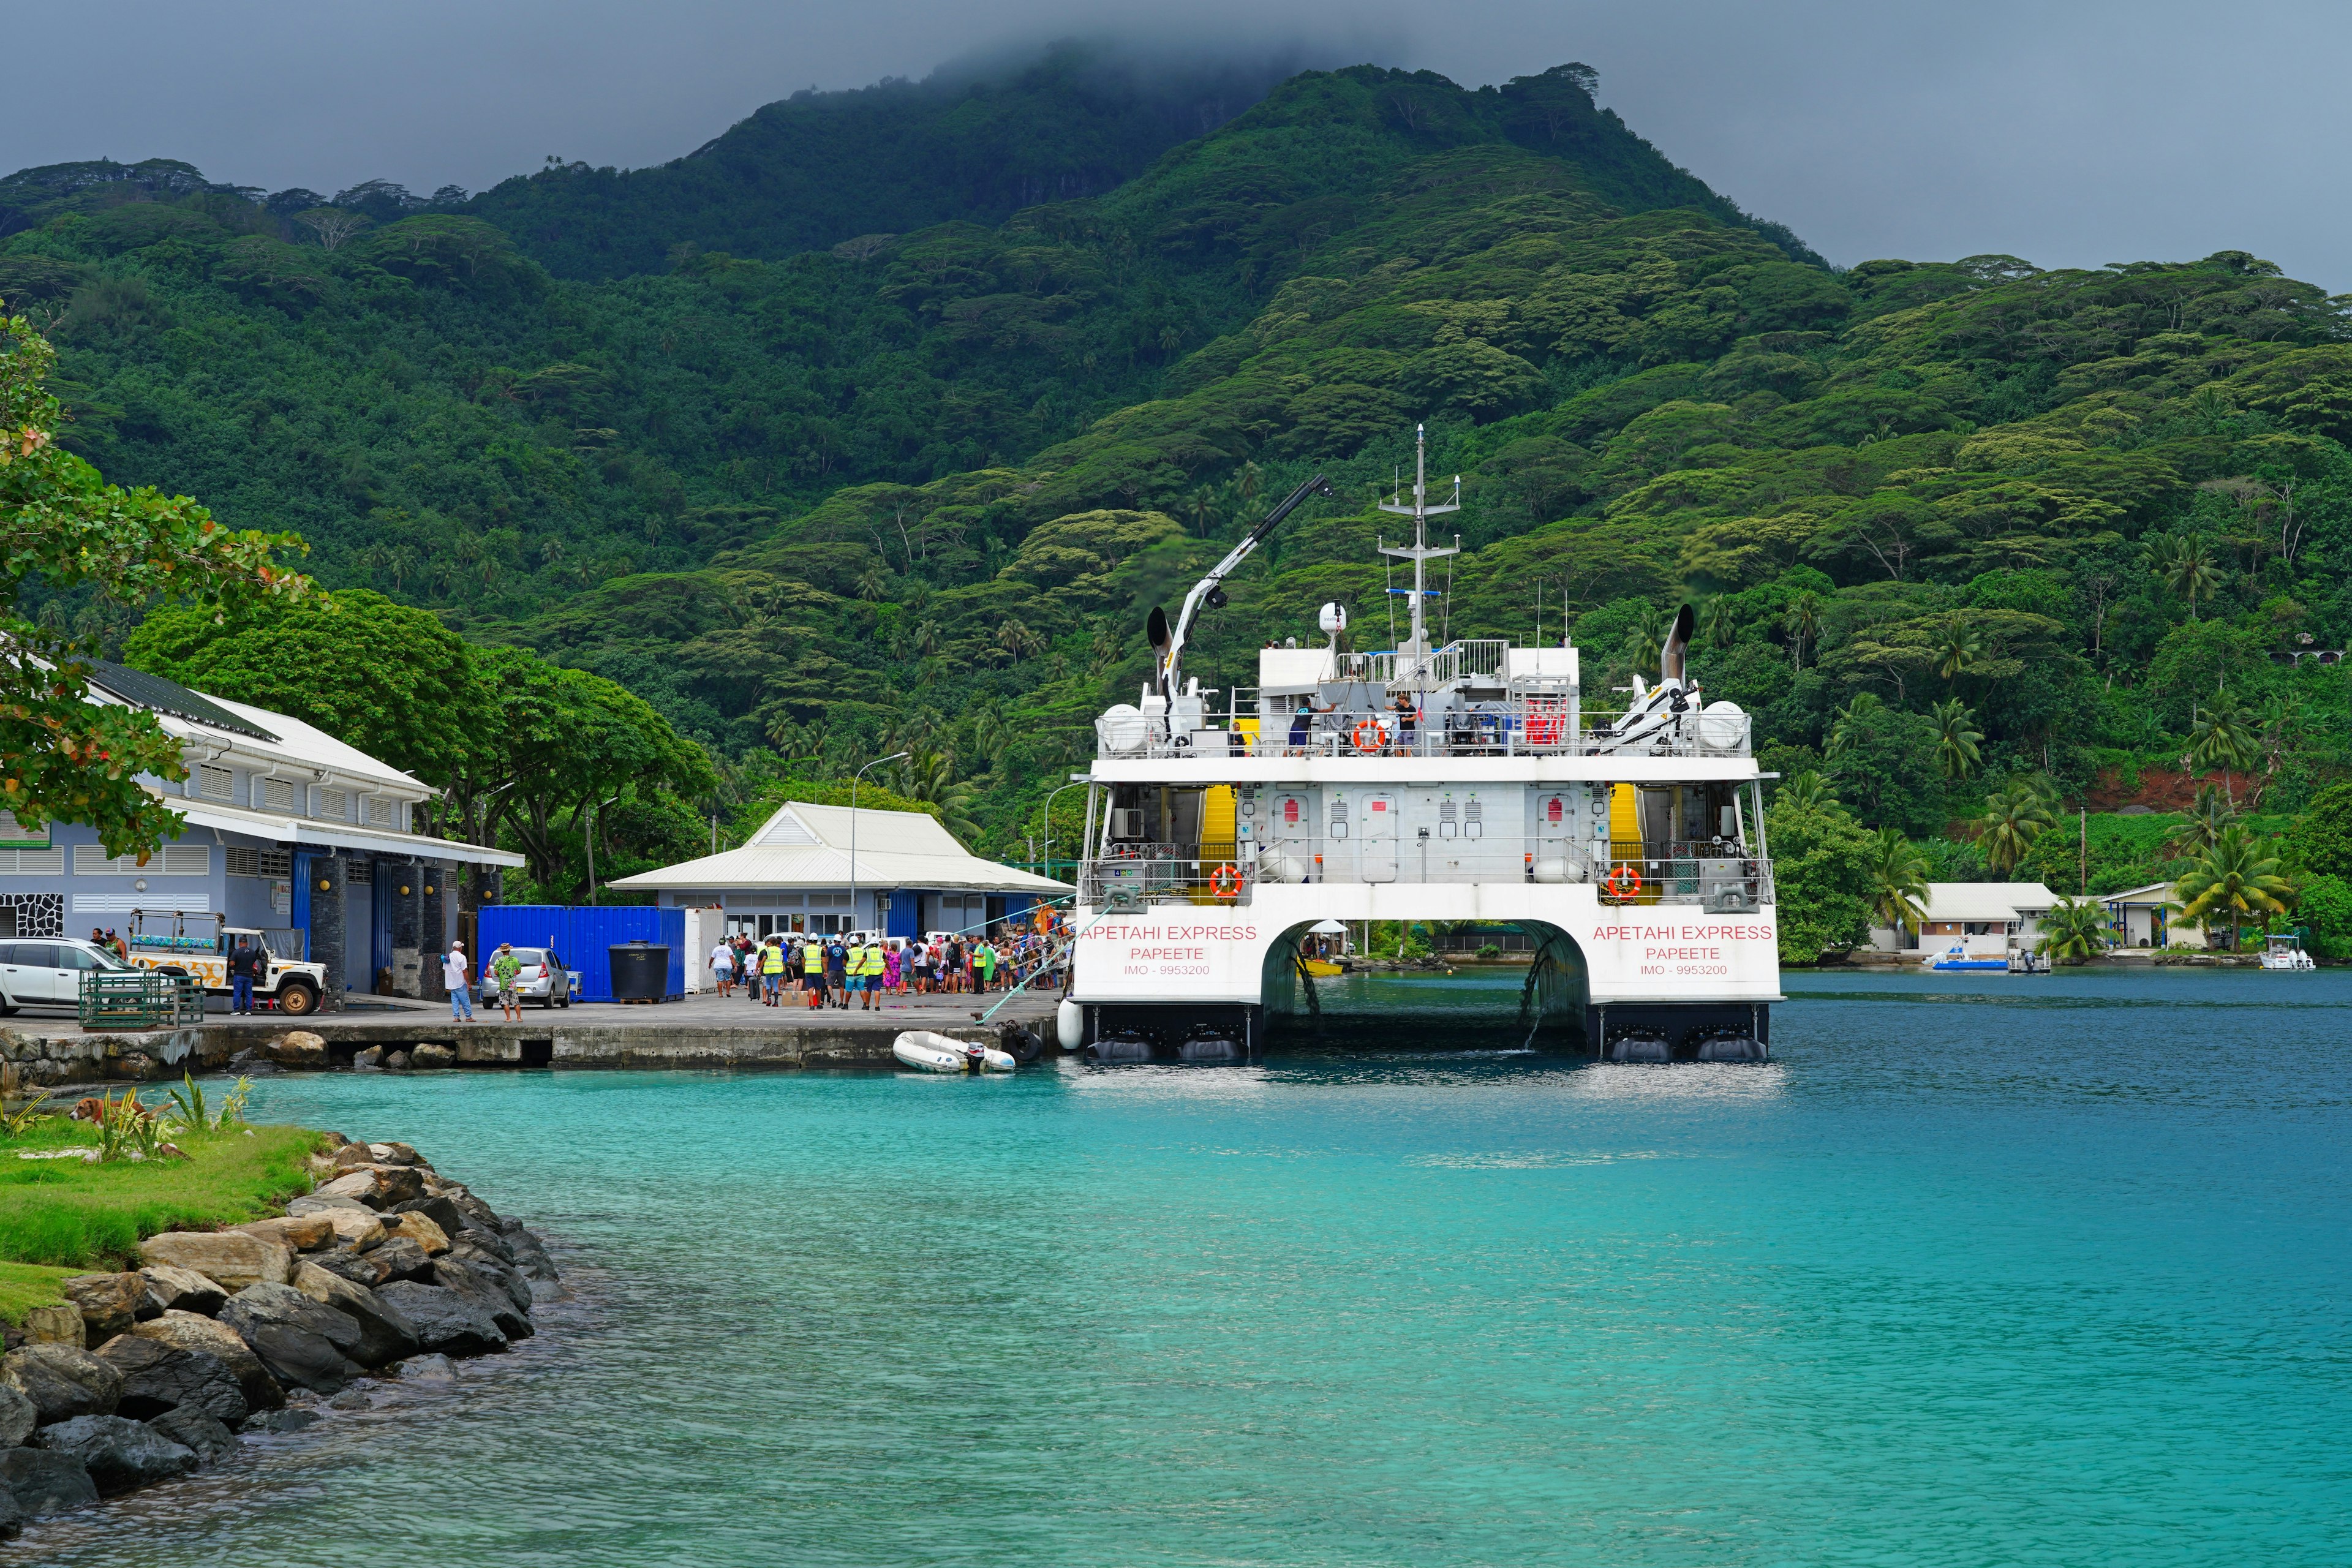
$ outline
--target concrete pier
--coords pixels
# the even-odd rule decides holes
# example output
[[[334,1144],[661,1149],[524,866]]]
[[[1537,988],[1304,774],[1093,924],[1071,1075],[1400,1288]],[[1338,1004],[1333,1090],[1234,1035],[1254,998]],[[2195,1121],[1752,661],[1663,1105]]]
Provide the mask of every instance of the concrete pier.
[[[1003,1025],[1018,1022],[1037,1029],[1051,1049],[1054,1006],[1060,994],[1015,996],[984,1026],[974,1019],[1002,994],[909,998],[873,1012],[765,1007],[736,998],[697,997],[655,1005],[581,1005],[566,1009],[527,1009],[520,1023],[502,1022],[496,1008],[478,1009],[478,1022],[452,1022],[446,1005],[395,1005],[304,1017],[209,1016],[204,1023],[178,1029],[97,1033],[83,1031],[72,1018],[21,1015],[0,1026],[0,1052],[24,1089],[103,1080],[150,1081],[225,1069],[233,1057],[292,1030],[305,1030],[325,1040],[330,1067],[349,1067],[355,1053],[372,1047],[407,1050],[426,1043],[452,1048],[459,1068],[786,1069],[814,1068],[892,1069],[891,1042],[902,1030],[927,1029],[958,1038],[995,1043]]]

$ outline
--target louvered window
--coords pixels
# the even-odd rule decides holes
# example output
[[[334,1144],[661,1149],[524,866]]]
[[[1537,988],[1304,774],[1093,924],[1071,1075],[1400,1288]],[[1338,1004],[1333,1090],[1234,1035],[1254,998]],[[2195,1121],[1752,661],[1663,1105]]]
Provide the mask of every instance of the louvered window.
[[[208,798],[226,800],[232,797],[234,779],[231,770],[206,764],[200,764],[195,771],[194,782],[199,795]]]
[[[262,805],[265,809],[290,812],[296,810],[296,796],[297,785],[290,780],[269,778],[262,781]]]
[[[259,850],[251,847],[226,846],[224,850],[226,873],[231,876],[257,877],[261,874]]]
[[[347,792],[335,789],[320,789],[314,795],[315,816],[323,819],[336,821],[349,821],[349,797]]]

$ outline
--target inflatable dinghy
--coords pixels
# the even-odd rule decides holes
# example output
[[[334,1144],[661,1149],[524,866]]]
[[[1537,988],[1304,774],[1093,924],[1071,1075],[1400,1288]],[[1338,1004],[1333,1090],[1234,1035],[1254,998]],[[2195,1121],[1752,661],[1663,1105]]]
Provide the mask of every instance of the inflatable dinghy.
[[[1012,1072],[1017,1068],[1015,1058],[1003,1050],[928,1031],[909,1031],[899,1034],[893,1042],[893,1056],[901,1065],[920,1070],[945,1073]]]

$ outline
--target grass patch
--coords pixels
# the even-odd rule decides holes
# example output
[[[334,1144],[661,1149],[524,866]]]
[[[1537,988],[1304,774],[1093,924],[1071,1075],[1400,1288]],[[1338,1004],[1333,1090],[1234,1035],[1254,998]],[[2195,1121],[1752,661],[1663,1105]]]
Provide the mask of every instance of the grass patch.
[[[87,1270],[29,1264],[0,1263],[0,1318],[13,1325],[21,1324],[26,1311],[37,1307],[63,1301],[59,1281]]]
[[[84,1124],[49,1117],[14,1139],[0,1137],[0,1264],[41,1265],[59,1274],[135,1267],[140,1240],[168,1229],[208,1229],[264,1216],[311,1187],[304,1159],[321,1142],[320,1135],[297,1127],[268,1126],[205,1136],[184,1132],[179,1141],[192,1159],[91,1164],[76,1159],[23,1160],[18,1153],[95,1144],[96,1133]],[[14,1297],[15,1284],[0,1279],[0,1312]]]

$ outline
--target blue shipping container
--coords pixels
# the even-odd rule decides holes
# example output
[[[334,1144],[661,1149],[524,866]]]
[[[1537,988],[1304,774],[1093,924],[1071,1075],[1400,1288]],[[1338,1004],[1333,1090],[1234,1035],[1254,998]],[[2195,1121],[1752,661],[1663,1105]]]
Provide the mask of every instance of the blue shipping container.
[[[478,929],[483,952],[474,959],[477,973],[501,942],[522,946],[551,946],[582,981],[575,999],[584,1002],[612,1002],[608,948],[638,940],[669,947],[667,996],[674,999],[685,996],[684,910],[652,907],[483,906]]]

